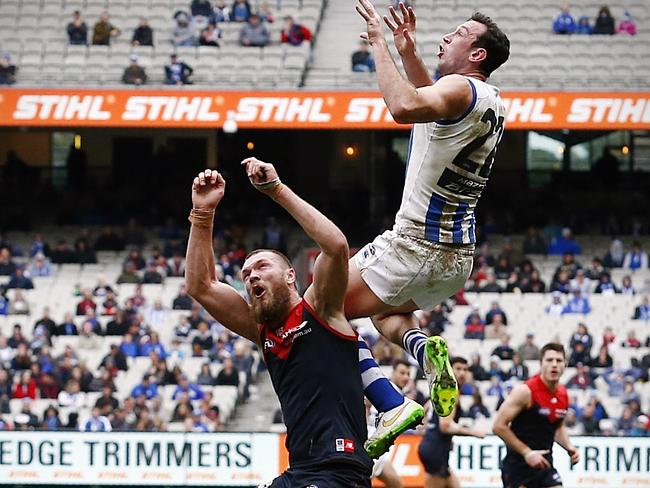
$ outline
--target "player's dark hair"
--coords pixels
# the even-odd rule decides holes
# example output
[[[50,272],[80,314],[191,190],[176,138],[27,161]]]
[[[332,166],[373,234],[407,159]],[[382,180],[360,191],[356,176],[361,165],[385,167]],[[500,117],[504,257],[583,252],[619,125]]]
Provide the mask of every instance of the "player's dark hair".
[[[556,343],[546,343],[542,348],[540,352],[540,361],[543,359],[545,352],[550,350],[555,351],[561,353],[564,358],[566,358],[566,355],[565,350],[562,344]]]
[[[506,35],[491,18],[479,12],[475,12],[469,19],[480,23],[486,26],[487,30],[473,42],[473,47],[477,47],[484,48],[487,53],[486,58],[478,68],[489,78],[490,74],[508,60],[510,52],[510,41]]]
[[[463,364],[464,365],[468,365],[468,361],[464,357],[458,356],[453,356],[450,360],[450,362],[452,366],[457,363]]]
[[[405,366],[410,370],[411,364],[407,361],[403,359],[395,359],[392,366],[395,368],[400,365],[404,365]]]
[[[267,252],[272,253],[280,257],[284,262],[287,266],[289,268],[293,268],[293,267],[290,261],[287,256],[280,252],[276,250],[272,249],[257,249],[253,251],[252,251],[245,257],[245,261],[249,259],[251,257],[255,255],[263,252]]]

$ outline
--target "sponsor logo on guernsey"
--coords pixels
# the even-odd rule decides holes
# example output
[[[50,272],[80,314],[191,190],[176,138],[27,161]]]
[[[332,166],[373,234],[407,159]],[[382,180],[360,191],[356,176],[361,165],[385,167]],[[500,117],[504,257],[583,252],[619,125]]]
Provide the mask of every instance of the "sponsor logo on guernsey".
[[[335,440],[336,452],[355,453],[355,445],[354,440],[341,438],[338,438]]]

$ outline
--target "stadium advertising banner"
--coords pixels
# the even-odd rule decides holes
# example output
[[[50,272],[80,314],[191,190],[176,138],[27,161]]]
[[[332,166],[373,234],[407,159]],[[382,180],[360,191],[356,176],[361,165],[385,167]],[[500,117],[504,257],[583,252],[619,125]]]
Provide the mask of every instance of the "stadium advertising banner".
[[[593,488],[598,486],[639,488],[650,486],[650,438],[628,437],[581,437],[572,437],[572,441],[579,450],[581,459],[577,466],[571,467],[569,457],[566,452],[556,444],[553,451],[554,465],[559,473],[565,488]],[[499,463],[506,453],[506,447],[497,436],[489,436],[484,439],[454,436],[449,466],[459,477],[461,486],[468,488],[502,488],[502,484]],[[413,435],[400,437],[389,453],[390,459],[403,480],[405,488],[422,488],[424,481],[424,472],[418,457],[417,450],[421,437]],[[378,487],[385,485],[375,480],[372,485]]]
[[[90,90],[0,89],[0,126],[87,127],[218,128],[227,123],[235,128],[274,129],[282,128],[327,129],[392,129],[403,127],[394,122],[378,92],[223,92],[183,90]],[[615,130],[650,129],[650,93],[645,92],[581,92],[506,92],[502,95],[508,111],[507,122],[509,129],[600,129]]]
[[[273,479],[278,473],[279,442],[277,434],[239,433],[189,434],[181,433],[100,433],[40,432],[0,432],[0,484],[115,485],[166,485],[255,486]]]

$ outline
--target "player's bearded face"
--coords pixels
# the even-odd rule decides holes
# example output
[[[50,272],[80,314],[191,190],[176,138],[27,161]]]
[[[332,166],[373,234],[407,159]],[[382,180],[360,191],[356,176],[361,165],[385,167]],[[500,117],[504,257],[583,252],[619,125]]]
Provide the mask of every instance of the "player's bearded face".
[[[257,322],[263,324],[267,324],[279,327],[286,316],[290,302],[290,291],[286,284],[283,282],[267,282],[265,294],[259,298],[254,295],[251,296],[251,303]]]

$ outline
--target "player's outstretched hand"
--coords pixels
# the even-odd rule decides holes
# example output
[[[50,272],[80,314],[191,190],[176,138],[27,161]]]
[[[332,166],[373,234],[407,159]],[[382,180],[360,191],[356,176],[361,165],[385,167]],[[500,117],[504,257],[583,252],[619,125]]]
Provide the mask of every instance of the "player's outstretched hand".
[[[219,172],[210,169],[206,169],[198,174],[198,176],[194,178],[192,188],[192,203],[194,209],[205,210],[214,210],[224,196],[226,182]]]
[[[578,463],[580,459],[580,456],[578,450],[574,447],[572,447],[566,450],[569,455],[571,460],[571,464],[574,465]]]
[[[252,184],[256,189],[269,196],[273,196],[277,192],[281,185],[281,182],[276,169],[272,164],[261,161],[254,157],[250,157],[243,160],[241,164],[245,168],[247,176]]]
[[[393,6],[388,7],[391,15],[392,21],[387,15],[382,18],[393,34],[395,46],[400,56],[410,53],[415,52],[415,44],[416,16],[411,6],[407,7],[400,1],[399,6],[402,16],[398,14]]]
[[[357,11],[366,22],[366,32],[360,34],[360,38],[367,40],[371,45],[379,41],[384,39],[383,28],[381,22],[381,18],[374,6],[369,0],[359,0],[359,4],[355,6]]]
[[[544,468],[550,468],[551,466],[548,460],[543,456],[549,453],[549,450],[532,450],[524,456],[525,461],[530,467],[543,469]]]

